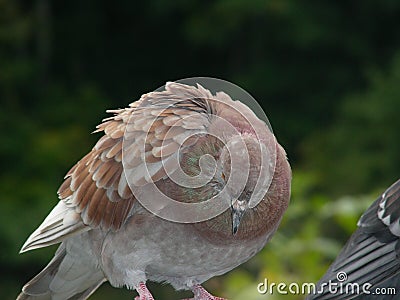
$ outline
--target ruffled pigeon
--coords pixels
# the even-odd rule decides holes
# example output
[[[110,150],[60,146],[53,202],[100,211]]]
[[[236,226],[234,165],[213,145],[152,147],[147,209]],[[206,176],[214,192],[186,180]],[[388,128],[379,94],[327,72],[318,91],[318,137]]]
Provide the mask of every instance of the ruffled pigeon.
[[[22,247],[21,252],[61,243],[52,260],[41,272],[24,286],[18,299],[86,299],[107,279],[112,286],[136,289],[139,295],[136,299],[149,300],[154,299],[146,286],[146,280],[169,283],[177,290],[192,290],[196,299],[222,299],[211,295],[200,285],[207,280],[225,273],[245,262],[261,250],[276,230],[288,205],[290,196],[291,170],[284,150],[277,142],[270,128],[245,105],[222,92],[214,94],[200,85],[194,86],[170,82],[166,85],[165,90],[146,94],[127,108],[109,111],[114,114],[97,127],[97,131],[104,133],[92,150],[68,172],[58,192],[60,200],[48,216]]]

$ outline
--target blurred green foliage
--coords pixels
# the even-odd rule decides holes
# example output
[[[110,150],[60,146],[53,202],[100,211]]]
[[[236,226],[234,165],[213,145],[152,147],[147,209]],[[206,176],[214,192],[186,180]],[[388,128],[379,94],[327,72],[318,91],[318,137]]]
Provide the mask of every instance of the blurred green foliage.
[[[56,191],[66,171],[89,150],[100,135],[88,135],[105,115],[105,109],[124,106],[168,81],[193,76],[210,76],[232,81],[250,92],[261,104],[269,117],[278,138],[287,150],[294,171],[293,178],[292,202],[277,234],[262,252],[239,269],[207,282],[206,286],[217,294],[232,299],[299,299],[303,296],[259,295],[255,287],[266,278],[275,282],[314,282],[322,275],[356,226],[356,221],[362,212],[384,188],[397,179],[400,162],[400,118],[396,117],[400,109],[400,3],[395,0],[316,1],[272,0],[223,0],[211,1],[189,0],[165,1],[53,1],[47,0],[25,1],[0,0],[0,196],[0,269],[0,295],[2,299],[14,299],[23,284],[48,262],[55,247],[18,255],[19,248],[56,202]],[[91,299],[131,299],[134,293],[103,286]],[[150,287],[158,299],[177,299],[191,294],[174,292],[171,288],[155,284]]]

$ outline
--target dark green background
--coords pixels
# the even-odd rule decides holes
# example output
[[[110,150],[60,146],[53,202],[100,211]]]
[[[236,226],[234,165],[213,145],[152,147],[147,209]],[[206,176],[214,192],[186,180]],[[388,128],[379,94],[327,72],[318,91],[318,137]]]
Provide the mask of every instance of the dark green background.
[[[268,299],[257,294],[256,285],[266,277],[273,282],[314,282],[320,277],[355,227],[359,215],[386,187],[397,179],[400,168],[400,1],[394,0],[317,1],[281,0],[225,0],[211,1],[189,0],[167,1],[24,1],[0,0],[0,196],[0,291],[1,299],[13,299],[24,283],[41,269],[51,257],[54,248],[18,255],[19,248],[57,201],[56,191],[68,169],[91,148],[100,135],[89,134],[106,114],[105,109],[124,107],[168,81],[195,76],[217,77],[233,82],[250,92],[263,107],[281,144],[286,148],[294,172],[292,201],[279,232],[262,252],[243,267],[208,282],[207,287],[216,294],[234,299]],[[90,299],[132,299],[136,293],[104,286]],[[177,299],[187,294],[175,294],[170,287],[150,286],[157,299]],[[281,296],[274,294],[269,299],[291,298],[296,299],[303,296]]]

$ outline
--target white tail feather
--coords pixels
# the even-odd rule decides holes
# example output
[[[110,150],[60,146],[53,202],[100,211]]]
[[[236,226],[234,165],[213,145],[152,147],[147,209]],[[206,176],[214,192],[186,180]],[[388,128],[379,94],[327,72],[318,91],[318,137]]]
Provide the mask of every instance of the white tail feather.
[[[21,248],[20,253],[35,249],[44,247],[64,241],[66,237],[89,230],[90,228],[84,225],[78,213],[76,213],[74,209],[67,206],[64,201],[60,201],[53,209],[43,222],[29,237]]]

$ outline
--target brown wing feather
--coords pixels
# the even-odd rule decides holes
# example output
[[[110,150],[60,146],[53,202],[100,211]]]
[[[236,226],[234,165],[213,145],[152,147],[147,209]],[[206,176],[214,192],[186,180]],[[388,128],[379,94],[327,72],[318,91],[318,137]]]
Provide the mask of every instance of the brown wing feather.
[[[84,224],[94,227],[117,230],[124,224],[128,214],[135,201],[133,194],[125,191],[119,194],[118,187],[123,175],[122,169],[121,156],[124,128],[123,119],[116,115],[114,118],[110,119],[98,126],[98,131],[104,131],[105,135],[101,138],[92,150],[75,165],[67,175],[65,180],[58,192],[60,198],[65,201],[80,214]],[[125,113],[125,111],[121,111],[118,113]]]
[[[131,104],[129,108],[109,111],[115,115],[106,119],[97,128],[96,132],[104,132],[104,136],[100,138],[90,153],[81,159],[67,174],[64,182],[58,190],[59,197],[79,214],[84,224],[94,228],[118,230],[125,222],[136,200],[125,177],[124,166],[132,175],[129,179],[131,187],[140,186],[152,181],[157,181],[166,176],[166,172],[163,168],[163,162],[176,153],[181,142],[194,133],[203,133],[208,124],[207,99],[212,96],[204,92],[202,101],[197,93],[194,101],[193,91],[189,89],[187,91],[179,90],[180,98],[179,102],[172,103],[178,98],[173,93],[177,92],[176,86],[170,87],[162,93],[152,93],[144,95],[139,101]],[[146,164],[152,165],[146,174]],[[170,164],[164,164],[170,168],[178,167]],[[120,160],[125,156],[125,166]],[[175,138],[179,136],[179,143]]]

